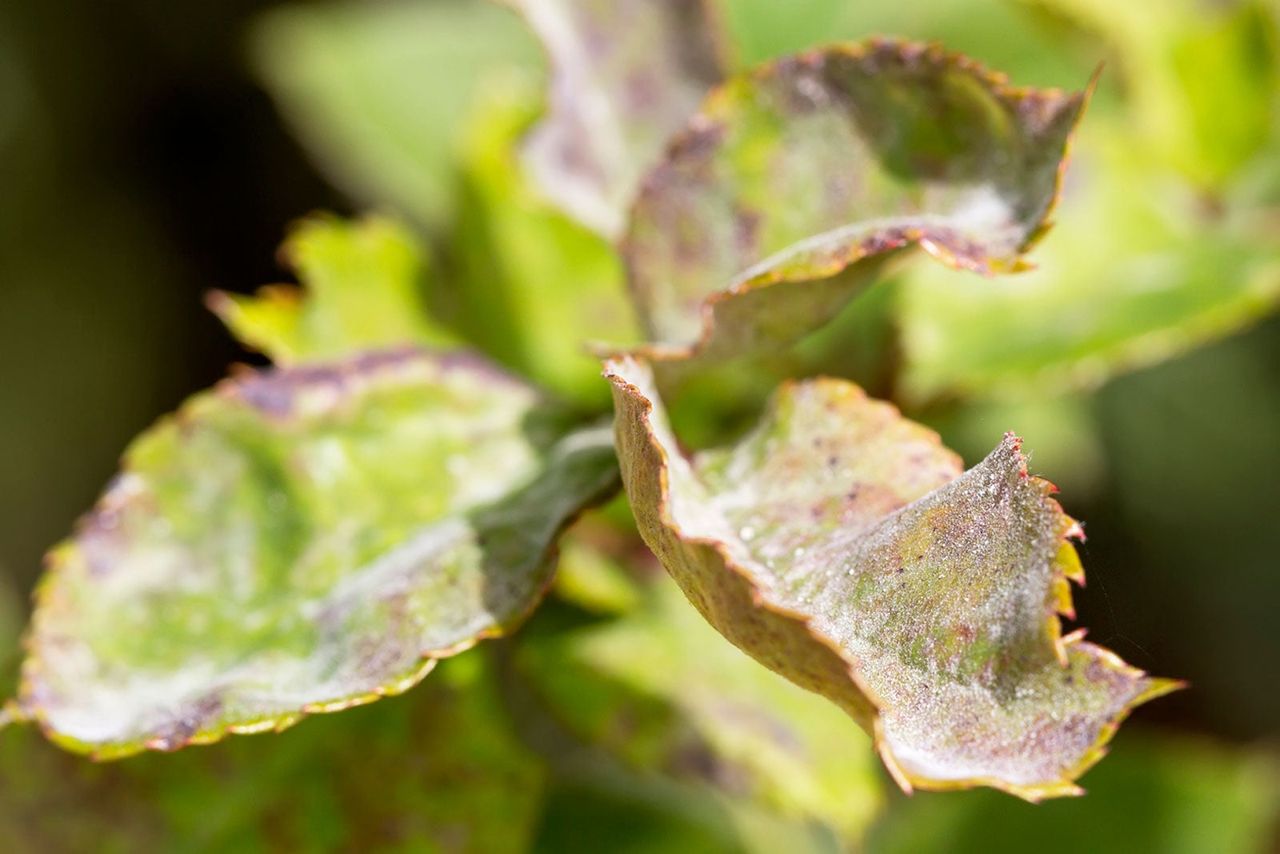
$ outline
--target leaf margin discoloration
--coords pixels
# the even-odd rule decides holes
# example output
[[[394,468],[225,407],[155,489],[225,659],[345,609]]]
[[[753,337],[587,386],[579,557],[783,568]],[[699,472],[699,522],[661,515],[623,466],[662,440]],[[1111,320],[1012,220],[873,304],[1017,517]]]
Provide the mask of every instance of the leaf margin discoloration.
[[[1021,785],[994,777],[940,779],[912,773],[894,755],[879,712],[885,703],[862,678],[857,661],[833,640],[814,627],[814,617],[770,599],[754,580],[751,571],[735,560],[727,543],[714,538],[685,535],[671,512],[669,478],[670,452],[652,424],[657,403],[628,375],[628,365],[652,372],[652,367],[633,357],[619,357],[606,362],[604,374],[613,386],[617,408],[617,443],[625,483],[643,538],[703,615],[726,638],[772,669],[780,669],[736,639],[753,631],[739,613],[727,622],[708,612],[708,606],[664,558],[671,544],[647,529],[643,515],[651,515],[676,543],[719,562],[710,571],[722,575],[716,582],[736,588],[731,594],[751,607],[748,619],[773,621],[774,625],[794,632],[795,639],[809,645],[805,652],[823,658],[827,675],[848,680],[834,687],[812,678],[807,682],[782,669],[789,679],[834,701],[867,731],[889,774],[906,794],[921,790],[945,791],[987,786],[1035,803],[1050,798],[1084,794],[1075,781],[1106,755],[1108,744],[1129,712],[1143,703],[1187,686],[1180,680],[1151,677],[1123,661],[1111,651],[1085,641],[1083,628],[1063,636],[1060,617],[1074,618],[1069,581],[1084,584],[1084,571],[1072,540],[1083,539],[1083,529],[1050,496],[1058,490],[1050,481],[1028,474],[1018,438],[1008,433],[1003,445],[1010,446],[1020,467],[1019,476],[1028,479],[1056,511],[1059,521],[1057,554],[1052,562],[1053,573],[1044,628],[1053,645],[1056,659],[1065,666],[1069,649],[1078,646],[1095,654],[1100,664],[1135,680],[1145,680],[1146,687],[1129,699],[1117,713],[1102,724],[1095,739],[1073,765],[1065,769],[1057,781]],[[630,474],[632,458],[648,456],[647,483]],[[940,437],[926,430],[940,446]]]
[[[1082,91],[1070,94],[1061,89],[1011,85],[1005,75],[960,52],[947,50],[937,41],[924,42],[877,36],[860,41],[841,42],[770,60],[734,76],[712,89],[696,115],[669,142],[662,160],[647,173],[631,205],[628,221],[634,224],[647,193],[654,191],[663,170],[679,159],[685,150],[718,143],[702,138],[724,134],[724,122],[734,97],[733,87],[758,84],[795,67],[820,66],[832,55],[859,61],[880,53],[915,62],[923,59],[947,70],[961,70],[983,85],[996,100],[1017,111],[1024,104],[1039,104],[1042,111],[1054,102],[1058,112],[1073,111],[1054,172],[1052,190],[1034,227],[1029,229],[1012,259],[986,258],[968,261],[920,227],[897,227],[873,233],[829,253],[823,262],[788,271],[783,263],[768,265],[769,257],[738,274],[735,280],[717,285],[700,303],[698,338],[688,342],[673,343],[654,340],[632,348],[593,346],[593,351],[603,359],[633,355],[657,364],[717,360],[733,353],[721,354],[717,334],[726,325],[717,319],[726,304],[752,292],[831,279],[849,272],[860,262],[918,248],[946,267],[988,276],[1034,269],[1034,264],[1024,257],[1052,228],[1053,217],[1061,200],[1074,134],[1096,88],[1102,69],[1099,65]],[[627,282],[633,299],[651,333],[655,332],[632,264],[636,251],[634,230],[630,227],[617,244],[628,270]],[[847,303],[865,285],[853,283],[843,301]]]
[[[479,371],[494,382],[506,383],[544,405],[552,402],[542,391],[520,380],[483,357],[468,351],[449,351],[420,346],[404,346],[360,353],[348,359],[258,370],[236,364],[229,375],[208,390],[186,399],[174,412],[163,415],[124,450],[119,470],[90,509],[77,520],[70,535],[45,553],[41,576],[32,593],[32,616],[20,641],[23,655],[16,698],[7,702],[5,723],[33,723],[50,743],[98,762],[122,759],[147,751],[171,752],[191,746],[214,744],[229,736],[285,731],[312,715],[334,713],[402,694],[420,683],[441,660],[464,653],[484,641],[505,637],[519,629],[551,591],[561,535],[586,511],[608,499],[618,489],[617,477],[578,505],[577,511],[560,519],[536,563],[546,569],[538,587],[519,610],[483,630],[453,644],[418,650],[416,663],[385,684],[326,700],[306,702],[293,711],[254,716],[234,723],[204,721],[179,737],[156,736],[125,741],[88,742],[59,731],[40,702],[38,684],[44,666],[37,639],[60,571],[79,539],[114,513],[116,487],[128,473],[130,456],[135,444],[159,429],[170,426],[180,430],[212,399],[233,400],[253,409],[268,422],[287,422],[294,413],[283,411],[273,403],[246,396],[246,388],[281,386],[266,393],[272,395],[311,383],[340,386],[345,382],[369,382],[368,371],[409,369],[426,364],[444,372],[455,370]],[[326,403],[340,408],[346,402],[336,397]]]

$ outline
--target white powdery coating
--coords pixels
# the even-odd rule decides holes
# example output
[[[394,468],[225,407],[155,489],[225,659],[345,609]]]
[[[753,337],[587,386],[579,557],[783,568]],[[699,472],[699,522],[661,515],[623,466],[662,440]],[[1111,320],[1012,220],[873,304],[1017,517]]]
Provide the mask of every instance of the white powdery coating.
[[[684,458],[660,409],[651,414],[649,426],[668,459],[668,512],[683,537],[722,541],[735,562],[748,571],[768,603],[810,615],[812,628],[835,643],[856,666],[880,710],[883,739],[900,767],[915,777],[938,781],[991,780],[1028,787],[1060,781],[1078,767],[1102,733],[1150,683],[1103,651],[1082,642],[1068,645],[1066,666],[1056,656],[1052,589],[1065,519],[1040,482],[1027,475],[1017,440],[1009,436],[980,465],[960,475],[958,460],[931,434],[843,382],[817,381],[790,387],[757,430],[731,449]],[[642,395],[657,402],[656,389],[646,371],[629,369],[628,378]]]

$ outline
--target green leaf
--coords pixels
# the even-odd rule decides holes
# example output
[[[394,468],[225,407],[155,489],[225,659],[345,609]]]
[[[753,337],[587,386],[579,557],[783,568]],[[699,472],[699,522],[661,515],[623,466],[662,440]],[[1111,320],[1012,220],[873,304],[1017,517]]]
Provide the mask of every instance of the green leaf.
[[[825,822],[849,842],[856,842],[880,806],[881,797],[868,741],[851,720],[831,704],[785,681],[719,638],[665,578],[648,591],[643,607],[616,621],[525,641],[519,663],[553,713],[583,739],[621,758],[633,768],[717,788],[727,795],[792,818]]]
[[[953,854],[1079,854],[1129,854],[1138,850],[1169,854],[1261,854],[1274,850],[1276,821],[1280,818],[1280,763],[1272,749],[1242,750],[1187,736],[1133,732],[1090,777],[1090,797],[1033,806],[985,792],[967,792],[946,797],[900,799],[872,834],[868,848],[880,854],[911,854],[924,851],[944,851]]]
[[[467,852],[528,851],[537,827],[548,776],[544,764],[516,739],[482,657],[467,656],[445,662],[431,680],[404,698],[321,718],[268,740],[232,739],[209,748],[170,755],[144,755],[122,763],[94,764],[58,751],[24,728],[0,733],[0,836],[10,851],[325,851],[362,849]]]
[[[1056,387],[1090,388],[1123,371],[1152,364],[1245,327],[1280,303],[1280,254],[1273,239],[1276,200],[1266,198],[1266,164],[1280,164],[1280,64],[1276,57],[1276,18],[1248,2],[1228,12],[1173,3],[1156,15],[1140,3],[1119,8],[1086,0],[1054,0],[1050,3],[1101,33],[1120,53],[1114,76],[1124,75],[1126,101],[1122,110],[1097,116],[1082,129],[1073,174],[1078,178],[1066,190],[1054,235],[1037,254],[1039,269],[1013,282],[977,287],[929,268],[911,270],[901,310],[905,357],[902,392],[917,404],[957,394],[1015,399]]]
[[[1217,216],[1206,216],[1201,202],[1152,162],[1154,154],[1112,122],[1100,121],[1085,129],[1073,173],[1079,179],[1068,188],[1053,235],[1036,253],[1037,269],[1010,281],[970,282],[938,268],[921,266],[909,272],[899,307],[905,358],[901,392],[915,403],[958,394],[1013,398],[1060,387],[1090,387],[1123,370],[1148,365],[1234,331],[1270,311],[1280,300],[1280,253],[1267,238],[1266,212],[1237,208]]]
[[[748,76],[734,78],[712,94],[643,185],[623,249],[638,307],[655,341],[648,355],[668,359],[763,350],[789,342],[830,320],[878,270],[892,250],[918,245],[948,266],[989,274],[1022,269],[1021,255],[1044,231],[1057,191],[1067,139],[1083,107],[1085,95],[1014,88],[969,60],[932,46],[875,40],[781,59]],[[803,288],[787,285],[822,279]]]
[[[1136,145],[1147,150],[1149,160],[1176,170],[1205,191],[1228,189],[1251,159],[1267,148],[1270,158],[1280,154],[1280,43],[1278,9],[1266,0],[1235,0],[1214,5],[1190,0],[1142,0],[1119,7],[1099,0],[1036,0],[1086,28],[1094,45],[1100,40],[1119,54],[1115,74],[1123,78]]]
[[[622,232],[627,211],[642,173],[656,161],[669,137],[692,115],[708,89],[721,78],[718,38],[707,0],[507,0],[520,10],[546,49],[553,70],[547,115],[531,134],[524,149],[524,163],[545,194],[573,217],[612,240]]]
[[[1062,637],[1058,614],[1073,616],[1069,580],[1084,577],[1070,538],[1081,530],[1049,496],[1054,487],[1028,475],[1018,441],[1011,436],[968,473],[932,434],[841,380],[817,380],[783,386],[758,428],[734,446],[684,458],[657,399],[651,369],[641,361],[612,360],[605,374],[614,382],[617,440],[624,480],[643,538],[710,623],[738,647],[801,686],[826,695],[872,733],[884,762],[904,789],[993,786],[1031,800],[1080,792],[1073,781],[1103,755],[1105,744],[1132,706],[1176,688],[1178,683],[1150,678],[1076,633]]]
[[[452,210],[456,131],[469,108],[476,84],[500,69],[538,67],[538,47],[516,15],[487,0],[392,0],[378,3],[339,2],[291,5],[270,11],[255,24],[251,47],[258,75],[311,154],[334,183],[362,203],[395,210],[424,225],[435,226],[447,221]]]
[[[583,507],[609,494],[617,478],[612,444],[600,428],[574,432],[533,390],[472,356],[403,350],[364,354],[341,362],[242,375],[195,397],[132,444],[122,471],[70,540],[52,550],[32,621],[20,697],[21,709],[61,745],[105,758],[217,740],[227,733],[283,729],[307,713],[340,709],[403,691],[423,677],[437,660],[512,629],[529,613],[550,582],[555,536]]]
[[[294,228],[282,248],[282,256],[297,273],[306,290],[284,285],[266,286],[253,297],[217,291],[209,295],[209,304],[241,343],[265,353],[278,365],[344,356],[361,350],[407,344],[455,344],[455,336],[430,322],[420,287],[425,268],[422,252],[407,231],[392,220],[371,217],[352,224],[332,217],[315,217]]]
[[[768,0],[719,0],[726,28],[732,36],[739,68],[749,68],[766,60],[811,48],[815,45],[856,37],[872,31],[840,26],[850,4],[843,0],[792,0],[784,4]]]
[[[451,317],[468,339],[500,361],[577,403],[603,407],[608,405],[608,389],[599,376],[599,360],[588,353],[587,341],[633,342],[640,338],[617,254],[604,239],[562,213],[537,191],[519,161],[519,144],[536,116],[538,83],[527,75],[511,74],[481,88],[468,120],[460,166],[458,218],[448,245],[456,284],[441,295],[441,316]]]
[[[589,529],[581,522],[563,537],[556,575],[556,596],[589,612],[615,616],[640,608],[641,594],[636,582],[616,558],[591,542]]]

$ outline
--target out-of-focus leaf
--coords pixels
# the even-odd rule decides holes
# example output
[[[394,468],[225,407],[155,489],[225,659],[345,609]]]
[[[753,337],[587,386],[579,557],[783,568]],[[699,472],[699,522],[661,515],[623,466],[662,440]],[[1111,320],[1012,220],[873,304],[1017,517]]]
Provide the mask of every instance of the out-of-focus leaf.
[[[281,110],[328,175],[337,185],[365,204],[389,206],[425,225],[439,225],[448,219],[452,203],[454,153],[458,132],[472,100],[475,84],[495,69],[516,68],[534,69],[540,66],[537,44],[515,13],[487,0],[386,0],[375,3],[344,2],[285,6],[261,18],[253,32],[253,54],[259,74]]]
[[[721,794],[709,787],[680,783],[669,778],[639,773],[621,774],[612,779],[557,780],[549,792],[533,850],[539,854],[560,854],[567,851],[607,851],[622,854],[653,854],[675,851],[703,854],[771,854],[783,850],[797,854],[835,854],[840,848],[832,833],[821,824],[790,821]]]
[[[1225,190],[1249,160],[1269,146],[1272,157],[1280,155],[1276,121],[1280,116],[1280,40],[1276,6],[1266,0],[1230,0],[1212,5],[1189,0],[1141,0],[1118,7],[1103,0],[1034,0],[1073,19],[1117,53],[1117,73],[1123,77],[1135,126],[1135,144],[1146,150],[1146,156],[1167,167],[1172,166],[1204,190]]]
[[[895,801],[882,824],[875,829],[866,849],[874,854],[912,854],[923,851],[987,854],[1036,852],[1040,854],[1077,854],[1082,851],[1110,854],[1150,851],[1165,854],[1263,854],[1273,850],[1276,822],[1280,817],[1280,765],[1274,755],[1261,751],[1250,754],[1183,737],[1134,733],[1088,778],[1089,796],[1033,806],[985,792],[965,792],[942,797],[920,797]]]
[[[918,245],[948,266],[988,273],[1022,269],[1021,254],[1042,232],[1056,196],[1067,139],[1083,107],[1084,95],[1016,88],[971,61],[933,46],[876,40],[786,58],[716,89],[643,184],[623,250],[638,307],[655,341],[649,355],[670,358],[759,350],[789,342],[831,319],[878,269],[877,263],[892,250]]]
[[[508,630],[528,613],[549,583],[554,538],[583,507],[609,493],[617,477],[612,445],[602,429],[573,432],[530,388],[472,357],[403,350],[361,355],[342,362],[248,374],[194,397],[178,413],[139,438],[127,453],[123,471],[70,540],[54,549],[37,596],[19,702],[58,744],[102,757],[215,741],[227,733],[283,729],[308,712],[336,710],[406,690],[438,660]]]
[[[1084,575],[1070,538],[1080,529],[1049,496],[1053,486],[1028,474],[1016,439],[1009,437],[981,464],[962,474],[960,461],[928,432],[844,381],[818,380],[783,387],[757,430],[732,447],[684,458],[662,412],[649,366],[631,359],[611,361],[606,372],[615,387],[617,441],[624,480],[643,537],[701,612],[727,638],[767,666],[836,702],[873,734],[885,763],[903,787],[952,788],[987,784],[1030,799],[1076,793],[1075,779],[1103,755],[1105,745],[1131,707],[1177,686],[1168,680],[1151,679],[1076,633],[1062,638],[1058,614],[1073,615],[1069,582]]]
[[[459,284],[440,295],[442,316],[451,318],[470,340],[505,364],[518,369],[569,399],[586,404],[608,404],[608,389],[599,376],[599,361],[588,353],[587,341],[633,342],[640,337],[627,296],[620,261],[606,241],[551,206],[530,183],[519,163],[518,143],[535,116],[537,82],[513,73],[482,88],[469,121],[461,157],[461,191],[458,220],[451,242]]]
[[[767,60],[840,40],[864,37],[875,31],[869,30],[852,30],[840,27],[843,8],[848,5],[847,0],[793,0],[784,4],[769,0],[718,0],[725,26],[735,45],[734,58],[738,60],[738,68],[749,68]]]
[[[57,751],[25,729],[0,733],[0,836],[9,852],[42,852],[172,850],[223,851],[306,851],[374,849],[483,852],[527,850],[537,825],[546,776],[543,764],[513,736],[481,658],[469,656],[447,662],[431,680],[404,698],[309,722],[265,743],[234,739],[204,750],[138,757],[126,763],[93,764]]]
[[[924,265],[908,272],[900,309],[905,358],[902,392],[918,402],[953,394],[1015,396],[1058,386],[1092,386],[1118,371],[1148,364],[1239,328],[1271,309],[1280,298],[1280,249],[1266,237],[1267,224],[1261,216],[1238,210],[1220,217],[1206,216],[1187,188],[1152,166],[1149,154],[1113,125],[1100,121],[1082,135],[1080,152],[1051,238],[1035,253],[1039,269],[1008,281],[976,282]]]
[[[554,589],[558,597],[589,612],[614,615],[634,611],[642,603],[642,595],[637,582],[613,555],[592,542],[592,529],[603,526],[589,526],[590,518],[581,521],[562,539]]]
[[[454,336],[430,322],[423,300],[421,277],[425,266],[420,249],[404,229],[389,219],[373,218],[350,224],[331,218],[315,218],[296,227],[282,247],[282,256],[296,272],[306,291],[287,285],[266,286],[253,297],[214,291],[208,302],[240,342],[266,354],[278,365],[333,358],[362,350],[400,345],[455,343]]]
[[[771,59],[837,41],[857,40],[888,33],[923,41],[937,41],[1006,72],[1017,80],[1025,76],[1040,85],[1076,86],[1095,68],[1097,56],[1082,58],[1065,47],[1030,9],[1016,0],[983,4],[978,15],[973,0],[897,0],[891,3],[857,3],[846,0],[790,0],[785,4],[770,0],[721,0],[727,27],[733,38],[740,67],[748,68]]]
[[[826,822],[849,843],[857,840],[878,808],[881,799],[869,742],[848,717],[830,703],[785,681],[715,635],[670,582],[662,578],[640,611],[617,621],[532,640],[522,649],[521,664],[536,688],[560,719],[582,738],[618,756],[634,767],[716,787],[725,793],[791,817]]]
[[[547,115],[532,132],[524,148],[523,162],[546,195],[584,224],[610,239],[619,236],[641,175],[656,161],[668,139],[694,112],[709,88],[720,80],[722,73],[711,0],[506,0],[521,11],[542,42],[550,59],[552,78]]]

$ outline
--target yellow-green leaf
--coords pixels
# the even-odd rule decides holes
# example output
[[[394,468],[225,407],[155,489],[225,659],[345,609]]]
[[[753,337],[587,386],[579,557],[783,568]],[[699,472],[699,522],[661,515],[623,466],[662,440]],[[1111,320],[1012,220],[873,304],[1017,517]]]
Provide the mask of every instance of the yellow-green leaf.
[[[424,252],[404,228],[390,219],[372,217],[352,223],[329,217],[315,217],[295,227],[282,247],[281,256],[296,272],[304,288],[281,285],[264,286],[254,297],[217,291],[209,295],[209,304],[240,342],[268,355],[277,365],[333,358],[366,349],[413,344],[437,345],[455,343],[456,337],[430,320],[423,298]]]
[[[400,350],[362,354],[344,361],[242,375],[194,398],[131,445],[121,472],[71,539],[52,550],[32,621],[20,695],[20,708],[61,745],[103,758],[214,741],[229,733],[283,729],[308,713],[341,709],[405,690],[424,676],[436,661],[511,629],[528,614],[550,582],[555,537],[580,510],[613,490],[617,472],[611,440],[602,428],[574,431],[532,389],[471,356]]]
[[[530,639],[521,650],[520,664],[553,713],[582,738],[640,770],[720,789],[728,796],[794,819],[825,822],[844,842],[855,843],[879,808],[882,800],[869,741],[840,709],[778,677],[718,637],[667,578],[659,576],[639,609],[618,620],[565,633]]]
[[[539,193],[520,164],[519,144],[536,115],[538,85],[527,75],[512,74],[481,89],[468,121],[460,161],[460,187],[457,222],[450,243],[454,285],[440,292],[441,310],[468,339],[497,359],[576,403],[602,407],[608,404],[608,389],[599,377],[599,361],[587,351],[588,341],[631,342],[639,339],[638,325],[627,299],[624,276],[618,257],[605,239],[567,216]]]
[[[258,19],[251,33],[252,54],[259,77],[315,160],[335,184],[361,203],[394,210],[421,225],[438,226],[448,221],[452,210],[454,155],[457,133],[479,82],[503,69],[538,67],[538,46],[516,15],[489,0],[386,0],[374,2],[286,3]]]
[[[642,536],[709,622],[740,648],[801,686],[829,697],[872,733],[884,762],[904,789],[993,786],[1032,800],[1079,792],[1073,781],[1102,756],[1107,742],[1132,706],[1177,687],[1175,682],[1149,678],[1076,632],[1062,637],[1059,615],[1073,616],[1069,579],[1083,579],[1080,563],[1070,540],[1080,529],[1049,496],[1053,486],[1028,474],[1018,441],[1010,436],[968,473],[935,435],[841,380],[816,380],[783,386],[757,429],[730,447],[684,457],[666,420],[649,365],[623,358],[607,366],[615,393],[617,442],[624,480]]]
[[[967,280],[934,266],[919,266],[907,272],[899,312],[904,348],[902,390],[911,401],[924,402],[956,394],[1013,398],[1061,387],[1092,387],[1119,372],[1151,364],[1235,331],[1271,311],[1280,301],[1280,248],[1267,238],[1269,212],[1242,206],[1209,215],[1186,186],[1153,164],[1155,154],[1113,122],[1101,118],[1082,132],[1073,181],[1059,210],[1060,222],[1034,256],[1039,268],[1009,280],[982,282]]]

